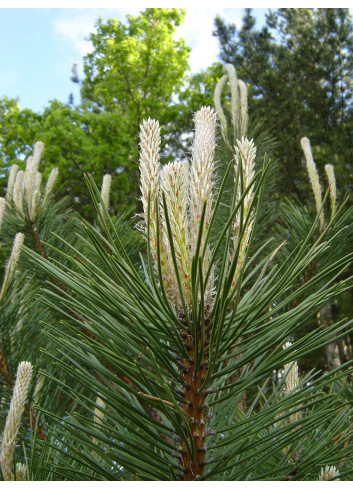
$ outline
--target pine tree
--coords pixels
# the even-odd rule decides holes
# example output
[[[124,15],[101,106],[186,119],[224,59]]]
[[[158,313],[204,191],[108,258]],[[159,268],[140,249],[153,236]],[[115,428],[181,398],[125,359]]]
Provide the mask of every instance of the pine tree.
[[[220,56],[223,62],[236,65],[240,75],[251,89],[250,109],[259,117],[263,117],[278,139],[276,154],[280,164],[281,183],[279,190],[282,195],[294,194],[308,204],[305,183],[305,169],[302,152],[298,142],[302,137],[309,137],[318,167],[324,170],[324,163],[335,163],[339,190],[343,195],[352,182],[351,162],[352,158],[352,147],[350,140],[352,129],[352,78],[353,72],[352,53],[353,49],[352,18],[349,9],[337,8],[280,8],[267,11],[264,26],[258,27],[251,9],[246,9],[241,29],[217,17],[215,21],[215,32],[220,44]]]
[[[300,359],[343,337],[353,328],[348,320],[307,331],[307,324],[318,312],[352,285],[342,274],[352,262],[353,253],[336,255],[338,241],[350,237],[345,207],[336,203],[332,168],[328,170],[331,194],[319,197],[319,180],[311,174],[317,207],[316,216],[301,215],[299,207],[291,203],[290,225],[286,243],[260,237],[267,177],[272,163],[248,136],[247,98],[244,85],[230,66],[216,90],[216,110],[203,106],[194,116],[195,134],[190,161],[175,161],[162,165],[160,156],[161,136],[158,120],[148,119],[140,125],[140,178],[142,214],[134,219],[138,229],[130,231],[127,222],[114,216],[109,205],[109,178],[105,178],[100,192],[90,177],[85,178],[96,209],[96,223],[78,222],[69,217],[63,230],[54,228],[63,209],[48,204],[38,176],[39,144],[25,174],[13,171],[7,188],[11,199],[0,203],[5,215],[1,233],[22,232],[28,246],[22,247],[23,264],[12,278],[17,287],[7,287],[9,301],[2,301],[2,338],[7,335],[9,345],[16,336],[21,353],[1,349],[6,364],[32,361],[37,386],[29,390],[30,419],[23,418],[22,445],[1,461],[3,479],[54,480],[334,480],[352,480],[350,361],[327,371],[298,371]],[[34,336],[43,343],[40,353],[28,343],[22,344],[31,322],[19,306],[25,300],[35,322],[42,321]],[[13,377],[2,389],[5,433],[17,389],[15,385],[10,404]],[[219,94],[230,81],[229,117]],[[9,314],[15,311],[23,321],[17,337]],[[144,237],[146,252],[139,255],[135,242],[138,234]],[[303,141],[304,151],[312,169],[308,141]],[[224,143],[217,146],[217,119]],[[33,284],[25,288],[23,280],[33,274]],[[217,160],[221,166],[226,159],[226,168],[218,173]],[[299,242],[293,232],[302,234]],[[74,221],[76,234],[70,233]]]

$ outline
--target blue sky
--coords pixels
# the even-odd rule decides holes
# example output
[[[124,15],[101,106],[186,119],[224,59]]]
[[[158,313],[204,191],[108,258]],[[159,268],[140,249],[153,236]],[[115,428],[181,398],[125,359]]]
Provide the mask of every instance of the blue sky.
[[[100,16],[104,19],[114,17],[124,21],[126,14],[137,15],[141,8],[5,8],[0,8],[0,97],[19,98],[20,108],[29,108],[41,112],[51,99],[57,99],[66,103],[70,93],[74,94],[75,103],[80,103],[79,86],[70,81],[72,65],[76,62],[81,70],[83,56],[92,48],[86,38],[94,29],[96,19]],[[212,36],[213,21],[217,13],[228,21],[240,25],[244,9],[222,8],[189,8],[184,22],[178,29],[177,36],[183,37],[192,50],[189,60],[191,70],[195,72],[206,67],[217,60],[218,48],[217,39]],[[263,19],[267,9],[253,9],[261,23]]]

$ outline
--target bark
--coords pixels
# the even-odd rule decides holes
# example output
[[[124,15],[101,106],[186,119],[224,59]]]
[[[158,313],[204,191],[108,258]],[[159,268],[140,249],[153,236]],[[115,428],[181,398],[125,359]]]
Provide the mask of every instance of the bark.
[[[190,334],[186,334],[183,338],[184,343],[189,354],[189,357],[183,360],[184,397],[186,402],[185,410],[189,421],[189,427],[192,437],[192,442],[194,446],[194,454],[191,453],[183,442],[181,445],[181,461],[182,475],[181,479],[184,481],[192,481],[201,480],[204,473],[205,461],[205,456],[207,451],[207,447],[205,443],[205,430],[207,411],[208,407],[206,403],[207,392],[201,389],[206,376],[208,365],[207,342],[207,333],[205,337],[204,353],[200,367],[196,371],[195,367],[196,351],[194,340]]]

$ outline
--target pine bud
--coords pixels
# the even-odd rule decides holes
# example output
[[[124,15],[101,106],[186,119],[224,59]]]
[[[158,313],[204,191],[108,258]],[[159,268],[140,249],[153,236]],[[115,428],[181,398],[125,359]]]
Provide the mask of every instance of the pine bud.
[[[322,206],[322,192],[319,180],[318,172],[313,158],[309,139],[305,137],[301,139],[301,145],[305,155],[308,175],[310,180],[314,195],[316,206],[317,213],[319,212]],[[324,213],[322,209],[319,216],[320,222],[320,230],[324,230]]]
[[[50,173],[45,187],[43,200],[43,204],[44,204],[52,192],[54,187],[54,185],[58,176],[59,172],[58,168],[53,168]]]
[[[37,173],[42,153],[44,149],[44,145],[41,141],[37,141],[34,147],[33,154],[34,155],[30,156],[27,160],[26,169],[34,178]]]
[[[221,131],[223,139],[229,148],[229,143],[227,137],[228,128],[227,125],[227,120],[222,107],[221,98],[221,94],[226,84],[228,79],[228,75],[223,75],[219,80],[216,86],[214,94],[214,101],[216,112],[220,122]]]
[[[160,189],[159,185],[160,173],[160,129],[158,121],[149,118],[146,122],[145,120],[140,127],[140,181],[141,199],[143,206],[143,223],[139,228],[147,239],[147,231],[149,228],[149,241],[150,249],[156,268],[158,260],[157,258],[159,252],[162,273],[166,290],[170,292],[173,288],[173,278],[170,274],[169,260],[166,248],[166,239],[163,237],[161,227],[159,227],[159,236],[157,236],[157,226],[156,213],[160,206]],[[149,223],[148,220],[148,211],[149,213]],[[159,241],[159,251],[158,248],[158,239]]]
[[[333,218],[335,214],[336,206],[337,192],[336,187],[336,183],[334,169],[333,165],[329,164],[325,165],[325,170],[327,177],[329,185],[330,198],[331,206],[331,218]]]
[[[45,380],[45,376],[41,373],[39,373],[37,379],[37,381],[35,387],[33,396],[34,402],[36,405],[39,404],[40,394],[41,396],[41,391],[43,387]]]
[[[5,269],[4,277],[2,287],[0,293],[0,300],[1,300],[6,289],[14,274],[15,269],[19,258],[20,253],[24,240],[24,234],[18,232],[15,237],[11,254]]]
[[[101,196],[104,206],[108,211],[109,208],[109,202],[110,194],[111,182],[112,178],[110,174],[106,174],[103,178],[101,190]],[[99,203],[99,209],[102,215],[104,215],[102,206]]]
[[[240,163],[240,159],[242,160],[242,164],[243,184],[244,190],[249,186],[251,182],[255,175],[255,168],[256,148],[253,140],[249,140],[243,137],[241,139],[236,141],[237,145],[235,148],[235,174],[237,173],[238,167]],[[245,212],[248,211],[253,198],[254,193],[252,188],[245,197],[244,202],[244,206]],[[238,198],[241,198],[242,190],[240,186],[240,180],[237,191],[238,193]]]
[[[26,195],[28,214],[32,223],[35,219],[36,208],[38,201],[40,197],[40,191],[41,175],[38,171],[38,168],[44,147],[43,143],[39,141],[35,145],[33,153],[33,156],[29,157],[27,161],[25,174],[24,181],[24,187]]]
[[[204,107],[195,114],[195,137],[192,155],[192,164],[190,168],[187,162],[179,162],[169,163],[161,171],[159,159],[160,133],[159,125],[156,121],[149,119],[141,124],[140,139],[140,166],[141,182],[140,187],[142,195],[144,225],[140,227],[146,237],[149,228],[149,243],[152,256],[156,265],[159,256],[164,287],[170,300],[180,313],[183,308],[183,301],[180,292],[185,293],[188,310],[191,306],[191,289],[190,266],[192,256],[195,252],[199,231],[201,216],[206,203],[206,209],[204,223],[202,230],[200,253],[204,255],[203,268],[203,277],[207,274],[210,257],[210,251],[208,247],[204,250],[205,237],[210,223],[213,197],[212,190],[213,180],[216,119],[216,113],[209,107]],[[212,288],[212,279],[205,286],[205,304],[209,306]],[[157,227],[156,214],[158,210],[161,218],[161,225]],[[171,236],[169,236],[166,217],[168,215],[171,231]],[[179,288],[176,273],[178,273],[181,283],[181,292]],[[161,196],[162,192],[165,196],[166,210]],[[171,256],[172,242],[176,257]],[[150,214],[148,223],[148,205]],[[174,264],[175,257],[177,269]]]
[[[221,100],[221,96],[223,89],[229,80],[230,92],[230,104],[231,120],[233,132],[231,139],[233,141],[242,136],[246,136],[248,128],[248,92],[246,84],[242,80],[238,79],[234,66],[230,64],[225,64],[222,69],[227,73],[221,77],[216,86],[214,96],[214,101],[217,114],[220,121],[221,131],[223,139],[230,151],[232,151],[232,143],[229,142],[229,136],[226,117],[223,110]]]
[[[106,405],[105,401],[101,398],[102,397],[97,396],[96,401],[97,406],[95,406],[93,419],[94,423],[101,424],[104,416],[104,412],[100,409],[104,409]]]
[[[16,165],[12,165],[9,174],[7,188],[6,200],[11,206],[11,202],[13,197],[13,189],[16,176],[19,169],[18,165],[14,164]]]
[[[254,196],[253,187],[248,192],[243,201],[243,223],[240,222],[241,216],[240,212],[237,213],[233,225],[233,232],[234,252],[237,247],[238,233],[239,229],[243,227],[243,232],[239,249],[239,253],[235,273],[233,278],[231,290],[235,287],[236,282],[242,269],[244,262],[249,241],[253,226],[253,218],[251,214],[247,221]],[[238,186],[236,190],[238,202],[242,195],[242,194],[251,183],[255,175],[255,168],[256,148],[253,141],[243,137],[242,139],[237,141],[237,145],[235,148],[235,181],[240,163],[241,163],[243,187],[243,190],[241,186],[241,179],[238,180]],[[242,226],[248,221],[245,227]]]
[[[6,206],[6,202],[5,198],[1,197],[0,198],[0,231],[1,229],[3,220],[5,212]]]
[[[236,127],[239,120],[239,89],[238,80],[235,68],[232,64],[224,64],[223,69],[228,75],[230,85],[231,99],[231,110],[232,124],[234,132],[234,137],[237,134]]]
[[[331,479],[335,478],[335,481],[339,481],[341,479],[335,477],[339,476],[339,472],[337,470],[335,466],[330,466],[326,465],[326,467],[321,469],[321,472],[319,476],[318,481],[327,481]]]
[[[156,256],[157,247],[155,214],[156,212],[156,199],[158,202],[159,190],[158,185],[159,181],[160,163],[160,129],[158,121],[153,120],[149,118],[146,122],[145,120],[140,127],[140,180],[141,198],[143,205],[145,226],[144,229],[145,235],[147,235],[147,228],[148,202],[150,206],[150,232],[151,242],[150,242],[152,254]]]
[[[28,393],[32,374],[32,365],[30,362],[23,361],[18,366],[14,388],[9,410],[6,421],[2,439],[0,458],[0,464],[4,479],[8,481],[13,480],[12,469],[12,463],[13,453],[20,424]]]
[[[287,395],[296,390],[299,384],[299,380],[298,365],[297,361],[293,361],[295,362],[284,364],[284,370]],[[293,422],[298,421],[302,416],[300,410],[290,415],[290,421]],[[291,342],[287,342],[283,347],[285,349],[291,346]]]
[[[24,481],[26,476],[27,469],[26,465],[21,463],[17,463],[16,466],[16,481]]]
[[[12,198],[17,212],[22,213],[23,211],[23,187],[24,173],[21,169],[16,173],[16,177],[14,182],[13,189]]]
[[[196,245],[200,221],[204,204],[207,201],[205,220],[205,231],[207,228],[210,220],[213,196],[212,191],[213,183],[215,141],[216,117],[214,110],[209,107],[202,107],[195,115],[194,119],[195,125],[195,136],[192,154],[192,164],[190,174],[190,210],[191,226],[190,235],[192,248],[192,253],[194,252]]]
[[[183,291],[187,296],[188,303],[191,303],[190,278],[190,263],[188,233],[188,217],[187,213],[188,207],[189,175],[189,165],[187,161],[169,163],[164,166],[161,172],[161,191],[164,192],[171,229],[173,241],[178,267],[178,271],[183,287]],[[173,297],[177,298],[177,309],[181,310],[181,301],[174,268],[173,263],[169,259],[170,272],[173,277],[173,283],[171,293]],[[162,224],[165,247],[165,249],[170,250],[170,245],[166,228],[164,207],[161,207]]]
[[[104,400],[98,396],[96,399],[96,403],[97,405],[94,410],[94,413],[93,420],[96,426],[97,425],[101,425],[104,417],[104,413],[101,409],[105,408],[106,404]],[[99,440],[92,436],[92,440],[95,445],[98,445],[99,441]],[[98,456],[96,452],[93,452],[93,455],[96,460],[98,460]],[[98,429],[97,428],[95,425],[95,429]]]
[[[241,132],[242,136],[246,136],[248,127],[248,92],[246,84],[241,80],[239,78],[238,82],[240,93],[240,106]]]
[[[298,365],[296,361],[284,365],[284,372],[286,376],[286,379],[285,379],[287,391],[289,393],[295,391],[299,383]],[[286,343],[285,347],[291,346],[291,344],[290,343]]]
[[[40,172],[37,172],[34,178],[32,187],[30,191],[30,193],[27,198],[27,204],[28,212],[31,222],[34,222],[36,213],[37,206],[39,202],[41,193],[40,190],[42,176]]]
[[[192,163],[190,171],[190,218],[189,233],[191,256],[195,253],[198,238],[201,215],[206,201],[206,205],[200,253],[205,252],[202,265],[204,278],[208,270],[211,257],[211,251],[208,245],[204,251],[205,244],[204,243],[211,218],[213,199],[213,195],[212,188],[214,184],[214,154],[216,143],[215,135],[216,129],[217,116],[214,110],[209,107],[202,107],[195,115],[194,119],[195,127],[195,136],[192,154]],[[211,272],[210,279],[206,285],[205,292],[205,304],[210,305],[213,291],[213,275]]]

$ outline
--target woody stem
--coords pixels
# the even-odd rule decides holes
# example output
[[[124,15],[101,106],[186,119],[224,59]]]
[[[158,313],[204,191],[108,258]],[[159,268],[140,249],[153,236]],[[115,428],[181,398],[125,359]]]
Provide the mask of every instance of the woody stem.
[[[194,447],[194,456],[191,455],[184,443],[181,444],[182,481],[188,481],[201,480],[204,470],[205,455],[207,448],[205,444],[205,433],[206,413],[207,409],[206,400],[207,395],[205,391],[201,389],[206,376],[207,368],[207,353],[205,353],[202,359],[202,363],[196,371],[195,367],[196,353],[195,343],[191,335],[187,334],[184,338],[184,344],[189,353],[189,358],[184,359],[183,364],[184,370],[183,374],[184,386],[184,397],[186,401],[186,405],[185,410],[188,416],[189,422],[188,421]]]

